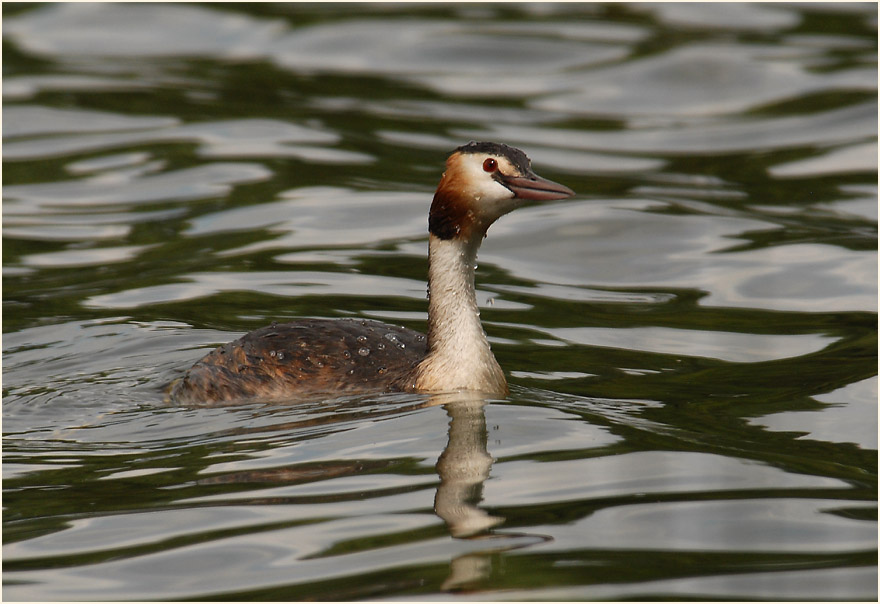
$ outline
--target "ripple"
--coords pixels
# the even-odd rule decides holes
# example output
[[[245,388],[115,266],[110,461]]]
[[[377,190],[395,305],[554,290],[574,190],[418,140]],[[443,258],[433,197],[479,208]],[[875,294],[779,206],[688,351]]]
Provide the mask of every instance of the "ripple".
[[[101,120],[105,115],[71,110],[60,116],[52,109],[54,119],[36,128],[19,131],[20,135],[79,132],[77,136],[47,136],[26,140],[13,140],[4,144],[4,158],[8,161],[55,157],[154,143],[196,143],[200,154],[205,157],[295,157],[318,162],[339,163],[345,162],[362,163],[373,159],[366,154],[332,149],[323,149],[313,146],[336,143],[340,137],[328,131],[278,120],[262,119],[238,119],[182,124],[175,119],[163,118],[146,118],[141,120],[109,119],[107,131],[99,133],[101,127],[89,125],[90,120]],[[4,117],[16,119],[25,118],[27,124],[33,117],[29,107],[13,106],[4,109]],[[74,125],[81,116],[84,125]]]
[[[397,295],[409,295],[420,300],[424,299],[424,283],[399,278],[314,271],[299,271],[294,273],[253,271],[245,273],[218,272],[194,273],[186,276],[186,282],[151,286],[92,296],[84,301],[84,305],[91,308],[135,308],[154,304],[196,299],[211,296],[226,291],[259,291],[265,294],[284,296],[309,295],[321,296],[338,295],[385,296],[391,290]]]
[[[649,3],[638,5],[638,11],[651,13],[662,22],[675,27],[692,28],[715,28],[725,30],[735,30],[765,32],[771,32],[793,28],[801,22],[801,17],[797,12],[778,5],[772,6],[747,3],[669,3]]]
[[[531,102],[533,108],[577,114],[626,118],[651,116],[682,117],[693,123],[700,117],[740,113],[760,106],[814,93],[836,89],[873,90],[875,83],[868,77],[873,70],[855,68],[828,74],[816,74],[784,57],[774,58],[779,49],[772,47],[695,43],[658,55],[649,56],[640,60],[570,76],[570,88],[577,88],[576,92],[548,96]],[[644,87],[650,90],[650,94],[631,94]]]
[[[55,134],[78,134],[132,130],[139,131],[143,130],[165,128],[179,125],[181,120],[171,117],[152,117],[130,116],[111,112],[80,109],[61,109],[36,105],[15,104],[3,108],[4,121],[8,122],[3,131],[3,140],[28,136]],[[10,158],[16,158],[14,151]],[[15,143],[9,142],[14,148]]]
[[[157,174],[125,179],[98,179],[66,181],[28,185],[15,185],[3,188],[9,199],[28,204],[33,207],[52,206],[56,208],[75,207],[95,208],[117,205],[123,207],[135,204],[154,203],[160,201],[196,199],[226,195],[234,185],[265,180],[271,176],[271,172],[260,164],[237,163],[215,163]]]
[[[732,242],[751,233],[773,230],[774,224],[752,216],[680,215],[634,212],[611,205],[586,201],[546,208],[520,210],[494,226],[490,244],[481,251],[482,262],[489,262],[532,282],[574,286],[588,284],[613,288],[656,287],[666,292],[673,288],[692,288],[710,293],[699,301],[704,306],[750,308],[812,312],[876,310],[876,254],[870,251],[856,251],[819,243],[792,244],[745,250],[731,249]],[[541,211],[540,221],[529,214]],[[711,254],[712,262],[706,262],[707,254]]]
[[[21,264],[35,268],[46,267],[60,268],[65,267],[97,266],[128,261],[136,257],[146,250],[155,247],[150,245],[144,246],[122,246],[80,250],[66,250],[59,252],[52,252],[33,254],[22,257]]]
[[[670,502],[617,506],[604,509],[571,527],[570,535],[549,545],[550,549],[583,548],[600,548],[611,539],[623,550],[650,550],[655,549],[708,552],[719,551],[719,544],[724,543],[726,552],[748,552],[811,551],[838,552],[841,548],[870,549],[875,541],[874,531],[867,531],[864,522],[838,517],[824,517],[827,500],[790,498],[759,501],[726,501]]]
[[[877,123],[877,103],[869,102],[813,114],[781,117],[745,117],[732,121],[692,122],[671,127],[667,124],[647,125],[643,127],[616,131],[599,130],[587,132],[577,130],[506,124],[496,124],[491,127],[457,131],[463,136],[488,140],[501,139],[517,145],[545,144],[546,140],[553,140],[558,147],[611,152],[653,154],[667,156],[699,154],[716,155],[778,150],[812,146],[823,146],[864,141],[872,136],[869,125]]]
[[[650,494],[721,490],[728,491],[746,491],[756,489],[838,488],[845,486],[840,481],[824,477],[791,474],[765,464],[755,464],[746,460],[691,452],[635,452],[616,456],[571,460],[555,460],[553,475],[548,475],[539,462],[514,460],[495,464],[493,471],[503,489],[486,491],[486,506],[495,505],[496,498],[503,498],[509,505],[528,506],[549,498],[555,501],[611,499],[633,493]],[[624,514],[632,506],[615,504],[611,509]],[[661,523],[655,527],[660,532],[670,525]],[[583,520],[592,526],[592,514]]]
[[[845,146],[809,159],[779,164],[769,167],[768,171],[773,176],[778,178],[817,177],[832,174],[844,174],[862,172],[873,172],[877,170],[878,160],[878,146],[876,140],[874,142]]]
[[[429,194],[420,199],[417,195],[396,191],[368,192],[328,186],[324,187],[305,187],[280,193],[282,200],[264,204],[257,204],[242,208],[225,209],[192,220],[186,234],[193,236],[270,227],[279,237],[229,250],[225,254],[242,254],[268,249],[288,250],[278,260],[296,262],[301,258],[294,250],[305,249],[307,254],[314,254],[307,248],[319,246],[372,246],[384,240],[398,240],[405,237],[420,236],[425,230],[425,222],[429,201]]]
[[[864,421],[868,417],[873,417],[876,413],[878,389],[878,382],[876,377],[847,385],[832,392],[812,397],[831,407],[810,411],[790,411],[770,414],[751,419],[750,423],[778,432],[803,432],[802,438],[842,443],[855,443],[865,450],[876,450],[878,443],[877,421]]]
[[[135,58],[188,55],[206,55],[240,59],[261,55],[270,41],[287,28],[282,20],[257,19],[243,15],[208,9],[204,7],[168,4],[157,11],[154,6],[131,4],[64,4],[46,6],[4,20],[4,35],[13,38],[20,47],[36,55],[61,56],[92,56],[122,58]]]
[[[448,94],[519,96],[568,88],[565,73],[569,69],[621,59],[630,52],[625,44],[577,42],[543,37],[540,30],[525,32],[515,25],[505,29],[502,24],[494,24],[488,29],[456,22],[423,21],[411,18],[404,20],[356,20],[301,28],[289,34],[273,46],[272,59],[284,68],[299,71],[321,70],[348,73],[368,73],[399,76],[415,81],[426,87]],[[521,76],[530,67],[536,68],[527,79]]]
[[[59,75],[35,75],[13,76],[4,77],[3,81],[2,92],[3,99],[7,101],[22,101],[34,98],[44,92],[72,91],[70,92],[83,91],[94,92],[99,90],[108,91],[135,91],[148,89],[152,86],[146,82],[129,79],[122,77],[117,78],[79,75],[57,74]]]
[[[666,355],[712,358],[739,363],[758,363],[806,355],[822,350],[835,342],[837,338],[813,334],[789,335],[773,335],[655,327],[615,328],[587,327],[574,327],[542,330],[560,340],[581,345],[637,350]]]

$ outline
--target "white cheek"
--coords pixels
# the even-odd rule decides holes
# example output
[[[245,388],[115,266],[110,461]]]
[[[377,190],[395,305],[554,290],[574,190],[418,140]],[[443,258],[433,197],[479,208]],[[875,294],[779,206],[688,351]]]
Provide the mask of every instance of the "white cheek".
[[[515,198],[515,194],[501,184],[495,183],[497,189],[493,188],[492,194],[487,196],[480,205],[480,214],[486,219],[493,221],[522,205],[522,201]]]
[[[519,206],[521,202],[515,199],[514,193],[484,173],[483,179],[475,189],[476,211],[484,220],[493,221]]]
[[[482,161],[479,157],[470,158],[465,167],[466,172],[465,176],[466,180],[469,184],[469,190],[475,201],[490,204],[496,201],[512,199],[514,196],[513,192],[497,182],[491,175],[483,170]]]
[[[493,179],[484,174],[481,181],[478,181],[474,188],[474,199],[478,202],[489,205],[499,201],[504,201],[514,198],[514,193]]]

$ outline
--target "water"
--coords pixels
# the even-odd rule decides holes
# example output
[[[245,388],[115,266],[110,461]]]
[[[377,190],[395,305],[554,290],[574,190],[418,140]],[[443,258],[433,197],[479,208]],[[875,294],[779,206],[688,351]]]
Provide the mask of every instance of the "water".
[[[193,599],[877,599],[877,8],[875,4],[321,5],[4,5],[3,378],[4,598],[12,600]],[[474,138],[522,146],[541,174],[576,189],[574,199],[521,209],[492,226],[476,272],[482,318],[513,391],[504,401],[400,395],[343,398],[289,405],[185,409],[162,403],[162,387],[213,346],[268,323],[298,316],[365,317],[425,329],[426,210],[447,151]]]

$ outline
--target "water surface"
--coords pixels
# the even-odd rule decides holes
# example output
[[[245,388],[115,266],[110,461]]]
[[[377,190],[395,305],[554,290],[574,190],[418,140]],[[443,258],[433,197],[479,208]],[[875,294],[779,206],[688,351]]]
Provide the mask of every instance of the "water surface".
[[[271,599],[877,599],[877,5],[870,4],[183,5],[73,4],[4,5],[3,359],[4,599],[14,600]],[[274,405],[184,408],[163,403],[162,388],[212,347],[263,325],[300,316],[372,318],[425,330],[426,212],[447,152],[472,138],[502,141],[525,149],[538,172],[579,192],[570,200],[523,208],[494,224],[480,254],[477,285],[483,323],[513,389],[506,399],[385,395]]]

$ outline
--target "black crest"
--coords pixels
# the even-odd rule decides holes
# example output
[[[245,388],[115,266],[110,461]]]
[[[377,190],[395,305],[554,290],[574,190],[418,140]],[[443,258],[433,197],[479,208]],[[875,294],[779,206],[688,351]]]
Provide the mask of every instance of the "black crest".
[[[531,170],[530,166],[531,162],[527,155],[519,149],[501,143],[487,142],[477,142],[473,141],[465,145],[459,147],[455,150],[461,153],[486,153],[505,157],[523,174],[528,174]]]

